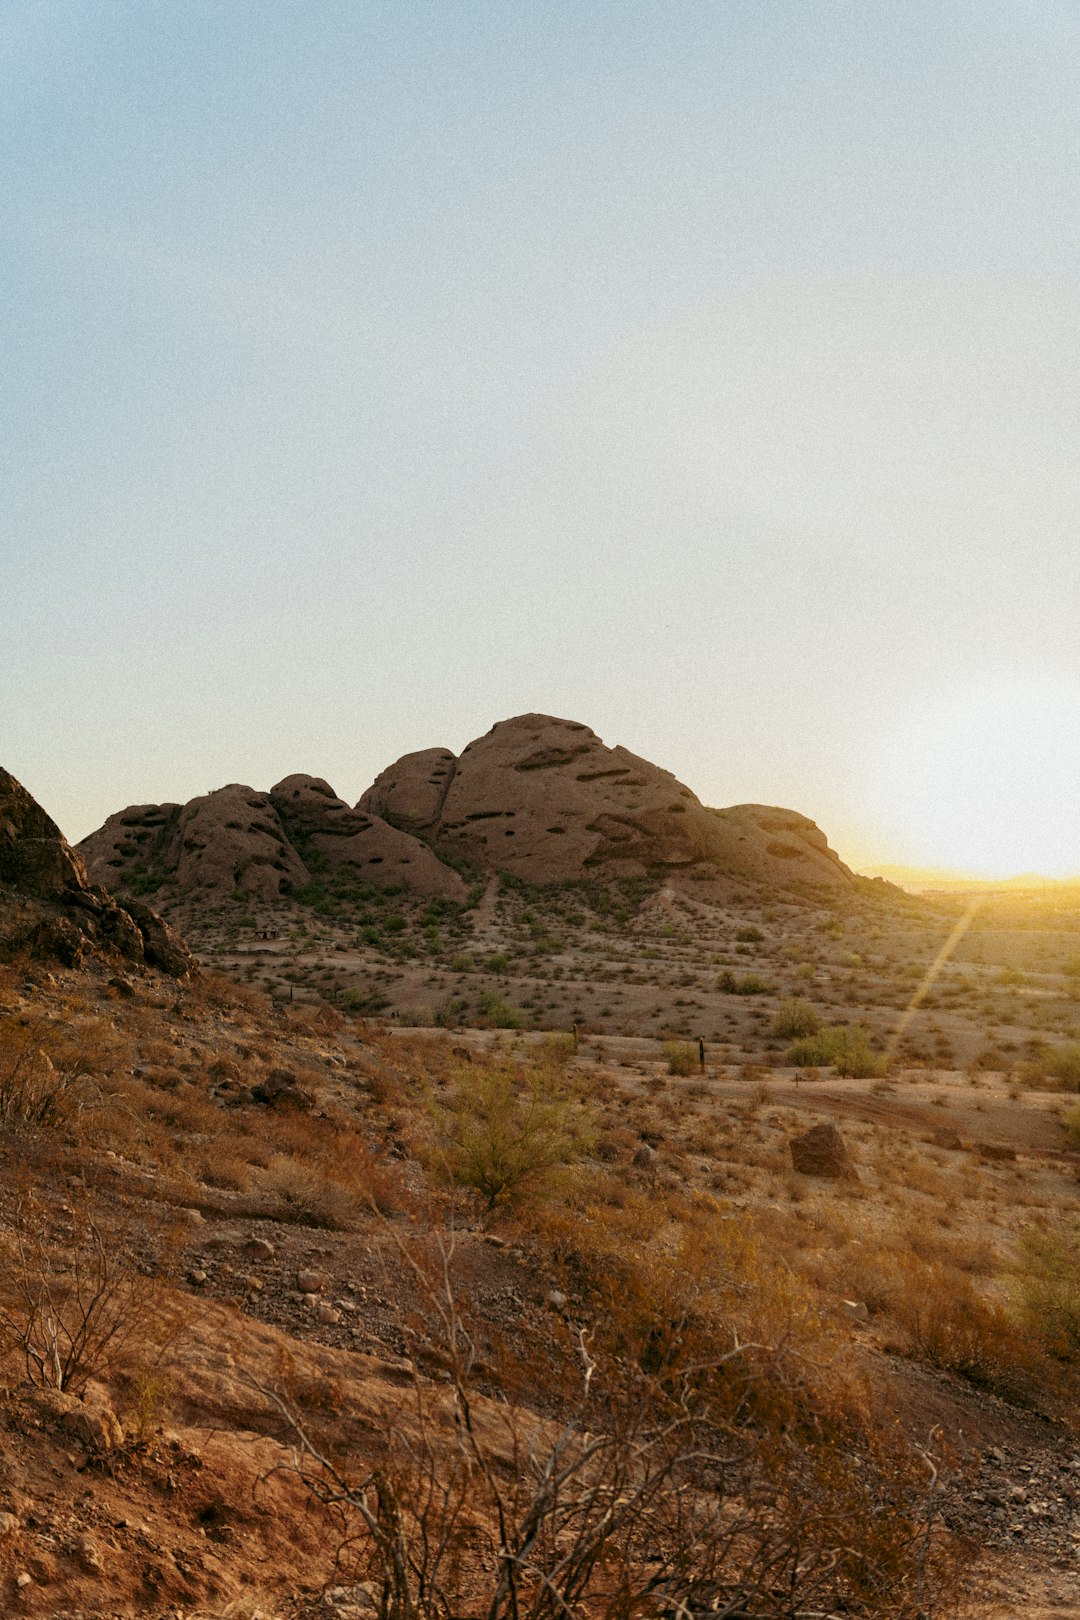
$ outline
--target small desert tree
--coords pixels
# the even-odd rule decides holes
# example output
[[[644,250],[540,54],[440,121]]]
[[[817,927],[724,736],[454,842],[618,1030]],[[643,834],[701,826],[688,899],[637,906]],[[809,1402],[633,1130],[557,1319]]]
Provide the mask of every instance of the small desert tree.
[[[590,1146],[596,1133],[588,1110],[553,1063],[524,1067],[508,1061],[488,1067],[458,1069],[449,1098],[433,1105],[432,1109],[441,1156],[453,1181],[482,1193],[490,1209],[499,1201],[513,1198],[524,1186],[579,1158]]]

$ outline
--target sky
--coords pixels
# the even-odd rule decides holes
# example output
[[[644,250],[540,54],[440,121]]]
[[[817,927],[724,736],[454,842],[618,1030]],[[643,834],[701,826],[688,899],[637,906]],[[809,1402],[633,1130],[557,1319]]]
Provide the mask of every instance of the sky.
[[[0,40],[0,759],[77,840],[126,803],[186,799],[233,780],[264,788],[295,770],[325,776],[350,802],[400,753],[437,744],[458,750],[502,717],[535,710],[576,719],[673,771],[708,803],[777,802],[814,817],[850,862],[927,865],[983,875],[1080,873],[1080,97],[1080,10],[1072,0],[486,0],[185,0],[185,4],[3,0]]]

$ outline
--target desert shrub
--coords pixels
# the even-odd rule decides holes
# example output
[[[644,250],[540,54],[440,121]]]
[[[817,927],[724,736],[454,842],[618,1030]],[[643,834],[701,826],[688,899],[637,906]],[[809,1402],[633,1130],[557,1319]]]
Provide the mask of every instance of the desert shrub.
[[[81,1208],[70,1210],[64,1230],[50,1233],[45,1209],[29,1194],[17,1200],[0,1304],[0,1348],[19,1355],[28,1381],[36,1385],[78,1394],[91,1377],[104,1371],[126,1347],[146,1336],[154,1320],[155,1285],[129,1261],[123,1241]]]
[[[373,1016],[390,1005],[389,998],[379,992],[362,990],[356,987],[350,987],[343,992],[341,998],[342,1005],[346,1010],[365,1016]]]
[[[789,1039],[817,1034],[822,1021],[811,1003],[804,998],[789,998],[780,1004],[770,1026],[771,1032],[774,1036]]]
[[[1071,1042],[1063,1046],[1055,1048],[1046,1054],[1045,1063],[1046,1072],[1056,1081],[1061,1088],[1074,1091],[1080,1090],[1080,1042]]]
[[[457,1028],[461,1023],[468,1007],[468,1003],[463,997],[448,997],[434,1009],[434,1022],[437,1027],[446,1028]]]
[[[448,1391],[416,1376],[398,1412],[390,1411],[378,1464],[353,1473],[337,1448],[329,1403],[308,1390],[303,1412],[289,1392],[262,1389],[290,1425],[295,1470],[339,1524],[339,1561],[348,1578],[368,1580],[381,1595],[378,1616],[485,1614],[488,1620],[563,1620],[576,1613],[614,1620],[638,1613],[696,1614],[708,1594],[727,1615],[859,1614],[913,1620],[945,1601],[952,1571],[943,1539],[931,1535],[933,1463],[902,1441],[896,1425],[872,1416],[872,1402],[855,1404],[841,1430],[820,1412],[792,1434],[785,1391],[799,1379],[795,1361],[761,1334],[755,1342],[735,1339],[712,1320],[706,1360],[693,1361],[703,1341],[689,1322],[686,1353],[648,1368],[554,1321],[543,1367],[559,1376],[561,1413],[557,1421],[514,1404],[488,1406],[477,1394],[476,1332],[458,1303],[450,1239],[432,1256],[401,1255],[424,1299],[424,1332],[435,1339]],[[741,1405],[739,1393],[767,1386],[777,1394],[776,1409]],[[504,1352],[501,1381],[514,1379]]]
[[[771,987],[766,980],[755,974],[747,974],[738,979],[730,970],[726,970],[718,977],[717,988],[724,993],[749,996],[769,993]]]
[[[765,936],[761,929],[753,925],[748,925],[738,929],[735,936],[737,941],[745,943],[755,943],[763,941]]]
[[[570,1031],[553,1031],[544,1037],[541,1049],[544,1062],[560,1066],[565,1065],[577,1050],[578,1044],[576,1036]]]
[[[884,1057],[873,1049],[868,1031],[862,1026],[835,1025],[820,1029],[816,1034],[804,1036],[793,1043],[787,1055],[788,1063],[801,1068],[834,1067],[839,1074],[857,1078],[879,1077],[886,1072],[887,1063]]]
[[[1022,1234],[1020,1246],[1019,1300],[1025,1325],[1044,1342],[1053,1353],[1064,1360],[1076,1361],[1080,1356],[1080,1231],[1032,1227]]]
[[[697,1070],[699,1062],[697,1047],[691,1042],[668,1041],[663,1048],[663,1053],[669,1074],[683,1076],[689,1075]]]
[[[526,1015],[520,1009],[513,1007],[502,997],[494,993],[488,993],[478,997],[477,1006],[482,1017],[492,1027],[502,1029],[521,1029],[527,1022]]]
[[[543,1181],[555,1168],[572,1163],[591,1147],[596,1133],[591,1115],[550,1064],[528,1068],[506,1063],[489,1067],[456,1070],[450,1098],[431,1105],[441,1158],[453,1181],[477,1190],[492,1208],[500,1200],[513,1200],[526,1185]]]
[[[1063,1122],[1069,1137],[1070,1142],[1075,1146],[1080,1146],[1080,1104],[1076,1104],[1063,1115]]]
[[[0,1022],[0,1129],[12,1129],[56,1126],[68,1120],[94,1098],[92,1077],[117,1067],[126,1046],[109,1026],[97,1020],[58,1025],[37,1016],[24,1023],[11,1016]]]

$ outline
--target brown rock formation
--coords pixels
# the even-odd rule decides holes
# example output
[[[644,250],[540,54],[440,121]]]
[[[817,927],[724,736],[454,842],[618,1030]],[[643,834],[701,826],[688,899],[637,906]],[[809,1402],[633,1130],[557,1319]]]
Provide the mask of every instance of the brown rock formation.
[[[357,808],[367,810],[382,817],[392,825],[423,838],[431,837],[439,825],[445,800],[457,767],[457,759],[448,749],[433,748],[404,755],[393,765],[381,773],[362,797]]]
[[[794,880],[837,886],[853,879],[813,822],[794,812],[753,805],[712,811],[670,773],[620,747],[608,748],[586,725],[533,713],[503,722],[469,745],[457,760],[444,748],[409,754],[381,774],[357,805],[421,836],[443,855],[462,857],[481,870],[503,870],[534,882],[564,881],[600,867],[635,874],[654,867],[681,868],[701,863],[787,886]]]
[[[25,948],[35,955],[74,966],[90,950],[116,953],[133,962],[146,962],[180,978],[194,969],[194,961],[180,937],[151,908],[136,901],[119,904],[105,888],[91,885],[82,857],[70,847],[57,826],[32,797],[9,773],[0,769],[0,884],[10,897],[17,917],[16,929],[1,942],[8,948]],[[12,909],[0,905],[0,925]],[[22,909],[30,901],[29,919]]]
[[[240,888],[257,899],[274,899],[294,885],[309,882],[310,874],[287,838],[268,795],[239,784],[232,784],[180,806],[170,804],[133,806],[110,817],[101,828],[78,845],[92,879],[153,890],[170,878],[178,891],[193,889],[222,896]]]
[[[87,887],[87,874],[82,860],[68,844],[57,826],[20,783],[5,770],[0,769],[0,882],[36,898],[55,898],[67,892]]]
[[[271,789],[270,799],[291,839],[302,848],[315,848],[332,870],[350,866],[360,880],[380,886],[399,884],[421,894],[457,899],[463,898],[467,889],[459,874],[442,862],[422,840],[359,808],[354,810],[336,796],[323,779],[293,774]]]
[[[584,724],[532,713],[499,723],[456,756],[443,747],[408,753],[381,774],[352,809],[320,778],[297,773],[282,780],[267,794],[235,784],[181,805],[136,805],[115,815],[78,847],[93,880],[152,894],[169,882],[171,894],[228,895],[238,890],[256,900],[273,900],[309,883],[314,873],[350,868],[362,881],[383,887],[397,885],[425,895],[462,899],[467,887],[453,867],[463,863],[479,874],[506,872],[535,883],[564,882],[596,872],[622,877],[698,867],[698,875],[750,877],[780,888],[808,884],[835,889],[855,881],[813,822],[794,812],[756,804],[711,810],[670,773],[621,747],[609,748]]]

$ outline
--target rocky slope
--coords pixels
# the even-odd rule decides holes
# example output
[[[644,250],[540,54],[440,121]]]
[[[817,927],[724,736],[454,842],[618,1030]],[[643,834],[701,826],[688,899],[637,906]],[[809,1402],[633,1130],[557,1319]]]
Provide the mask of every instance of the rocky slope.
[[[0,955],[22,952],[74,965],[89,953],[115,954],[130,962],[152,966],[181,978],[193,971],[194,961],[181,939],[156,912],[137,898],[118,902],[105,888],[91,883],[82,857],[70,846],[54,822],[14,777],[0,768]]]
[[[94,879],[141,892],[197,893],[225,896],[236,891],[266,901],[305,887],[317,873],[347,870],[374,887],[400,886],[422,895],[461,899],[467,890],[458,869],[484,876],[503,871],[533,883],[558,883],[600,873],[622,876],[697,868],[702,876],[734,874],[784,889],[806,884],[836,890],[856,881],[813,822],[793,811],[752,804],[711,810],[670,773],[621,747],[609,748],[584,724],[535,714],[500,722],[456,756],[444,747],[407,754],[380,775],[352,810],[321,777],[290,775],[266,793],[234,784],[183,805],[136,805],[116,814],[78,846]]]

